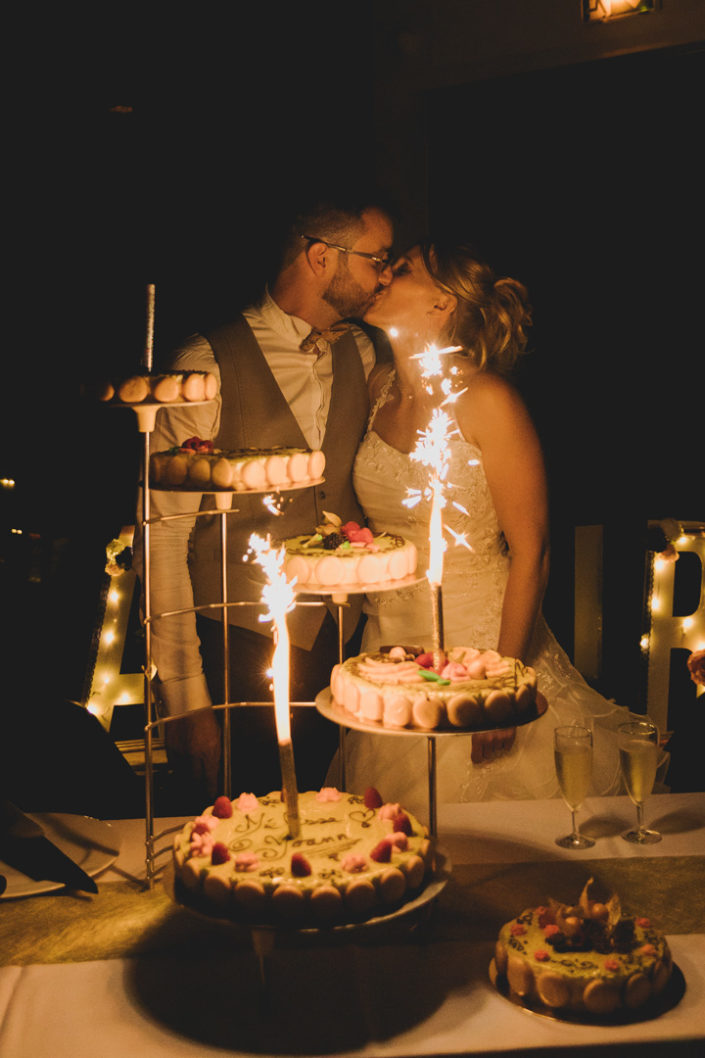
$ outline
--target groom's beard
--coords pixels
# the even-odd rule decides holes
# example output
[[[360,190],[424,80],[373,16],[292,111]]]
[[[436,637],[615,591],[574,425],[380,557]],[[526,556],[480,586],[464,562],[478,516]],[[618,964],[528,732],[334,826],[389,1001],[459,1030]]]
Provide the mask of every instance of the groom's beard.
[[[336,272],[323,296],[323,300],[327,302],[338,314],[341,319],[346,319],[350,317],[361,318],[370,306],[377,291],[378,287],[372,292],[366,291],[350,274],[347,260],[342,260],[338,265]]]

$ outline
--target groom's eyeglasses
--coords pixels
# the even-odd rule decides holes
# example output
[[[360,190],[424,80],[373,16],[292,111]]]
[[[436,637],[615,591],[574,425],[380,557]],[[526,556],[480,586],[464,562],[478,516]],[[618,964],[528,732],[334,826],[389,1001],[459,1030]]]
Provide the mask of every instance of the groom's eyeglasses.
[[[302,235],[299,237],[313,243],[320,242],[329,247],[337,250],[343,253],[350,254],[362,257],[374,263],[377,272],[380,273],[391,266],[395,259],[394,255],[390,252],[383,257],[368,252],[358,251],[336,244],[320,238],[306,235]]]

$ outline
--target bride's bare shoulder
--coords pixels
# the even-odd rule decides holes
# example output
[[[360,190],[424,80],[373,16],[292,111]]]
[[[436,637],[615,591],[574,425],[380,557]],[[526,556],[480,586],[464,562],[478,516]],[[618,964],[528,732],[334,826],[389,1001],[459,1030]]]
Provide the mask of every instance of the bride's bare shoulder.
[[[465,402],[479,407],[491,404],[500,404],[512,403],[519,399],[518,392],[512,383],[504,377],[492,371],[481,369],[470,363],[466,362],[458,370],[456,377],[456,385],[463,389],[463,398]]]
[[[456,418],[465,439],[481,446],[487,442],[487,438],[516,430],[520,424],[528,421],[528,413],[519,392],[510,381],[494,372],[472,368],[464,377],[461,384],[462,392],[457,401]]]

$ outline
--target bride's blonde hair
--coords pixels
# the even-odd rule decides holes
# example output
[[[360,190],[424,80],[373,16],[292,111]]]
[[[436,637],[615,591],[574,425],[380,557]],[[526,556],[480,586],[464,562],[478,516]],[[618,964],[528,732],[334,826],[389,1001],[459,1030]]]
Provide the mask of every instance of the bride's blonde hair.
[[[468,245],[449,245],[438,242],[426,242],[420,247],[427,270],[439,287],[454,295],[457,300],[457,305],[444,338],[450,345],[462,345],[479,369],[489,368],[503,374],[509,373],[520,356],[526,351],[527,341],[526,329],[531,325],[532,316],[526,288],[517,280],[507,277],[497,277],[492,269]]]

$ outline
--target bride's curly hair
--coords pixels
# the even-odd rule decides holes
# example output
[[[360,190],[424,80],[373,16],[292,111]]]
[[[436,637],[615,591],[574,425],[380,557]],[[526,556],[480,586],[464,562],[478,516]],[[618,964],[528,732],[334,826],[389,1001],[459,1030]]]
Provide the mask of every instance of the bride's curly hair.
[[[457,307],[452,316],[446,337],[450,345],[462,345],[479,369],[487,368],[502,374],[508,374],[527,347],[527,329],[532,323],[532,312],[525,286],[517,280],[507,277],[497,277],[491,267],[481,260],[470,246],[447,244],[430,240],[421,245],[423,260],[430,274],[438,286],[457,297]]]

